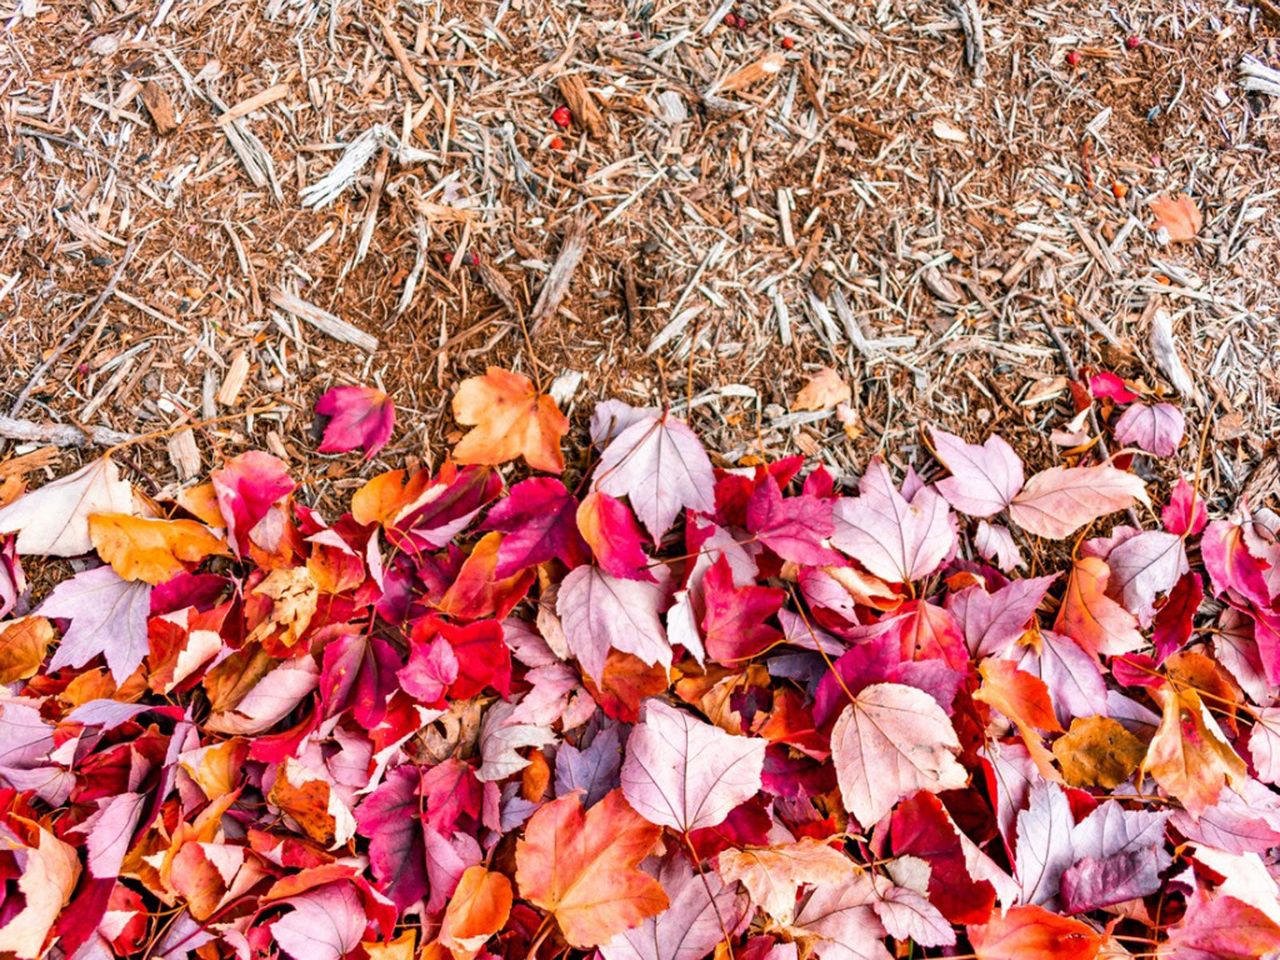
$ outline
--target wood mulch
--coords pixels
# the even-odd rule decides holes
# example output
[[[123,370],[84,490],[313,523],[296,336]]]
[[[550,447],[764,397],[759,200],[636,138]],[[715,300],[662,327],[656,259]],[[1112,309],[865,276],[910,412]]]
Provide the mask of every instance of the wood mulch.
[[[345,382],[379,383],[395,397],[402,426],[380,460],[439,462],[457,433],[447,407],[452,385],[492,364],[524,370],[571,410],[606,396],[669,404],[691,418],[729,464],[801,451],[851,476],[876,452],[911,461],[930,422],[976,437],[998,429],[1036,466],[1058,457],[1047,436],[1070,417],[1069,378],[1104,367],[1181,397],[1189,413],[1189,448],[1171,469],[1193,470],[1201,425],[1210,424],[1205,488],[1225,507],[1247,486],[1254,504],[1276,495],[1278,388],[1280,9],[1275,2],[906,0],[757,2],[461,0],[4,0],[0,164],[0,436],[14,471],[70,469],[89,449],[135,434],[159,434],[131,448],[125,464],[159,494],[205,473],[221,453],[265,447],[338,492],[354,484],[352,460],[314,454],[312,405],[323,388]],[[788,409],[798,389],[823,365],[836,368],[853,387],[853,417]],[[1162,243],[1148,201],[1186,191],[1205,216],[1194,242]]]

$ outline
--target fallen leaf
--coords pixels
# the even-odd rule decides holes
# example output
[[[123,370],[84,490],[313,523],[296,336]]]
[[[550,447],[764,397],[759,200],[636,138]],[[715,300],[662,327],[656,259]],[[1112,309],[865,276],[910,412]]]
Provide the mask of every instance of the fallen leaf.
[[[1005,440],[993,434],[980,446],[967,443],[957,436],[938,429],[930,429],[934,447],[939,458],[952,474],[936,483],[938,490],[956,510],[974,517],[989,518],[1007,507],[1023,487],[1024,474],[1022,461]]]
[[[860,495],[855,498],[840,498],[834,506],[835,530],[830,539],[833,546],[859,562],[871,573],[887,581],[898,583],[919,579],[933,573],[951,551],[955,543],[955,533],[949,521],[949,511],[946,501],[928,488],[921,488],[909,502],[895,487],[883,461],[874,460],[860,482]]]
[[[656,583],[612,577],[595,567],[582,565],[571,572],[560,585],[557,601],[557,609],[569,647],[587,675],[599,684],[603,675],[606,659],[611,649],[633,654],[647,665],[671,666],[672,654],[659,614],[664,592]]]
[[[622,790],[632,808],[652,822],[684,832],[720,825],[733,809],[756,794],[760,788],[766,745],[763,739],[731,735],[655,698],[645,703],[643,721],[631,731],[621,772]]]
[[[1164,195],[1157,195],[1150,200],[1150,205],[1158,225],[1167,232],[1169,240],[1173,242],[1186,242],[1194,239],[1203,225],[1203,217],[1194,199],[1185,193],[1178,193],[1175,198]]]
[[[1145,745],[1116,720],[1103,716],[1091,716],[1073,719],[1069,732],[1054,741],[1052,748],[1054,756],[1058,759],[1066,784],[1079,788],[1099,787],[1110,790],[1129,779],[1145,756]]]
[[[479,952],[487,940],[503,928],[509,916],[513,900],[511,884],[506,876],[477,865],[468,868],[464,873],[445,911],[438,939],[441,944],[450,951],[454,960],[472,960]]]
[[[834,409],[838,404],[851,402],[852,391],[848,383],[831,367],[823,367],[809,379],[797,394],[791,406],[792,411],[816,411]]]
[[[559,474],[565,466],[560,446],[561,438],[568,432],[568,422],[551,397],[539,394],[526,376],[490,366],[483,377],[471,377],[461,383],[452,401],[453,414],[458,423],[473,427],[453,449],[453,458],[460,464],[499,465],[523,456],[531,468]]]
[[[1149,744],[1141,769],[1152,776],[1161,787],[1179,800],[1192,816],[1197,816],[1216,803],[1224,786],[1234,786],[1247,779],[1247,769],[1243,760],[1234,750],[1196,692],[1190,689],[1175,690],[1170,684],[1165,683],[1153,689],[1152,694],[1162,706],[1161,722]]]
[[[44,943],[60,913],[69,901],[80,875],[81,869],[76,850],[46,830],[28,821],[36,837],[36,846],[25,846],[9,829],[0,830],[0,849],[9,853],[17,864],[16,889],[26,898],[20,909],[14,903],[14,912],[6,911],[6,922],[0,929],[0,952],[12,952],[20,960],[33,960],[44,955]]]
[[[318,414],[328,417],[319,451],[323,453],[346,452],[362,446],[366,460],[377,453],[389,440],[395,426],[395,406],[382,390],[361,386],[344,386],[330,389],[317,401],[315,409]]]
[[[516,879],[521,897],[553,914],[567,943],[580,949],[598,946],[669,907],[669,898],[655,878],[636,869],[657,843],[662,829],[644,819],[627,804],[621,790],[615,790],[585,813],[577,795],[570,795],[547,803],[531,817],[516,847]]]
[[[879,683],[864,688],[840,714],[831,732],[832,758],[845,807],[865,830],[873,827],[900,801],[923,789],[935,793],[964,786],[969,778],[954,756],[960,751],[959,741],[947,715],[933,698],[917,688],[894,683]]]
[[[1091,927],[1080,921],[1056,915],[1039,906],[1029,905],[1014,907],[985,924],[967,927],[967,934],[977,960],[1026,960],[1033,957],[1039,960],[1092,960],[1097,956],[1102,943],[1101,938]]]
[[[1111,574],[1106,562],[1096,557],[1084,557],[1075,561],[1068,579],[1066,591],[1054,625],[1054,630],[1072,639],[1092,655],[1118,656],[1140,649],[1145,643],[1135,616],[1106,594]]]
[[[9,684],[32,677],[39,669],[54,638],[54,632],[49,620],[42,616],[29,616],[0,624],[0,684]]]
[[[1136,502],[1150,505],[1142,479],[1136,476],[1107,465],[1069,468],[1053,467],[1033,475],[1009,506],[1009,515],[1016,524],[1029,533],[1049,539],[1062,539],[1070,535],[1086,524],[1110,513],[1128,508]]]
[[[131,513],[133,509],[132,488],[128,482],[120,479],[117,465],[107,456],[90,461],[82,468],[26,494],[0,510],[0,533],[17,533],[17,552],[21,555],[73,556],[89,552],[93,548],[88,519],[92,513]]]
[[[83,572],[59,584],[38,610],[44,617],[69,619],[70,623],[49,664],[50,671],[66,667],[82,667],[96,656],[103,655],[117,684],[123,683],[142,662],[148,651],[147,625],[152,587],[148,584],[122,580],[111,567],[104,566]]]
[[[700,440],[686,424],[667,413],[653,413],[640,417],[615,437],[604,451],[593,475],[595,489],[615,497],[626,497],[655,542],[659,543],[681,510],[686,508],[706,512],[714,508],[712,493],[714,478],[710,461]]]
[[[798,841],[777,844],[769,847],[751,847],[722,851],[718,857],[719,875],[728,882],[740,881],[755,905],[781,924],[791,924],[794,915],[798,888],[804,885],[839,885],[849,878],[854,868],[852,861],[828,843],[810,838],[803,838]]]
[[[90,536],[100,557],[108,562],[123,580],[139,580],[154,585],[167,581],[187,570],[186,564],[198,563],[210,555],[229,555],[224,542],[203,525],[191,520],[167,520],[136,517],[125,514],[95,514],[88,517]]]

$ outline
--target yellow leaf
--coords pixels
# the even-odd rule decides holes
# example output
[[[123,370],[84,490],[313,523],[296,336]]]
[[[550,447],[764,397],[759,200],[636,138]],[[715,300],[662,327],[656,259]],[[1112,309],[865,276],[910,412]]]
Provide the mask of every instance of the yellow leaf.
[[[32,677],[38,671],[54,635],[52,627],[46,617],[32,616],[12,621],[3,625],[3,630],[0,634],[0,684],[6,684]]]
[[[108,562],[123,580],[141,580],[154,585],[164,582],[186,571],[186,563],[197,563],[212,554],[227,555],[225,544],[206,527],[194,521],[149,519],[120,514],[91,514],[88,519],[90,538],[99,555]]]
[[[1066,783],[1075,787],[1100,787],[1110,790],[1127,780],[1142,761],[1145,749],[1142,742],[1117,721],[1106,716],[1075,717],[1068,732],[1053,743],[1053,754],[1059,761]]]

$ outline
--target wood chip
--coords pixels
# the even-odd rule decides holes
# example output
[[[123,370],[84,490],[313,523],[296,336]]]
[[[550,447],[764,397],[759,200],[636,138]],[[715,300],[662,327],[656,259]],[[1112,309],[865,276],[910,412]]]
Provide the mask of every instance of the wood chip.
[[[224,407],[231,407],[236,405],[247,378],[250,368],[250,361],[245,349],[238,349],[234,354],[230,363],[224,375],[221,386],[217,395],[217,402]]]
[[[541,331],[546,321],[555,313],[567,293],[574,273],[586,249],[590,228],[589,220],[578,218],[571,222],[565,233],[559,254],[549,273],[529,318],[530,335],[536,337]]]
[[[160,84],[154,81],[148,81],[142,85],[141,94],[143,104],[161,136],[166,136],[177,129],[178,124],[172,102],[168,94]]]
[[[607,128],[602,114],[586,83],[580,75],[572,74],[558,77],[556,83],[561,94],[568,106],[576,123],[587,130],[589,136],[596,140],[603,140],[607,134]]]
[[[286,291],[274,287],[269,293],[269,301],[279,308],[337,340],[355,345],[369,354],[377,350],[379,343],[378,339],[333,314]]]

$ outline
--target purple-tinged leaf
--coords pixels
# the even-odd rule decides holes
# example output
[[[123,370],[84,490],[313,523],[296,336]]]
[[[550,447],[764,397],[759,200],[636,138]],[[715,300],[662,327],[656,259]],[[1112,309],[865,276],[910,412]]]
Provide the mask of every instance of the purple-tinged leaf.
[[[1049,587],[1057,578],[1057,574],[1044,577],[1013,580],[990,594],[978,585],[947,596],[946,607],[961,626],[969,654],[976,661],[992,656],[1005,657],[1013,646],[1022,636]]]
[[[1170,404],[1162,403],[1152,405],[1137,403],[1125,410],[1114,426],[1115,441],[1125,446],[1134,446],[1160,457],[1171,457],[1180,445],[1185,433],[1185,419],[1180,409]]]
[[[967,443],[957,436],[932,427],[931,434],[938,459],[950,470],[951,476],[937,482],[937,489],[957,511],[978,518],[991,517],[1007,507],[1024,486],[1023,462],[1004,439],[993,434],[981,446]]]
[[[635,512],[658,544],[681,510],[687,508],[707,513],[714,509],[714,477],[711,463],[699,438],[685,423],[667,414],[649,414],[637,420],[615,437],[605,450],[593,475],[595,487],[602,492],[617,497],[627,496]]]
[[[782,558],[799,564],[818,565],[840,563],[840,556],[822,543],[834,533],[833,500],[805,494],[784,498],[773,474],[767,474],[757,485],[748,502],[746,511],[747,529],[756,539]]]
[[[834,510],[836,531],[830,539],[833,545],[860,563],[872,574],[890,582],[906,582],[920,579],[934,572],[954,549],[955,535],[946,501],[927,487],[919,490],[909,503],[895,487],[883,461],[874,460],[862,478],[859,497],[837,499]]]
[[[1161,531],[1147,531],[1127,540],[1110,552],[1107,561],[1111,574],[1107,592],[1138,617],[1143,626],[1149,626],[1155,614],[1155,601],[1158,595],[1167,593],[1172,590],[1181,576],[1189,570],[1183,539],[1176,535]]]
[[[750,799],[761,789],[766,744],[764,739],[734,736],[660,700],[646,700],[642,722],[633,729],[627,744],[627,755],[621,770],[622,789],[628,803],[649,822],[685,832],[719,825],[740,804]]]
[[[50,671],[66,667],[82,667],[97,655],[103,656],[117,684],[123,683],[142,662],[148,651],[147,624],[150,607],[151,585],[122,580],[109,565],[83,572],[59,584],[39,608],[39,613],[46,617],[69,619],[70,624],[49,664]]]
[[[500,543],[494,576],[500,579],[508,577],[527,567],[538,565],[553,559],[559,559],[572,569],[589,558],[589,549],[577,529],[576,516],[579,503],[558,478],[535,477],[516,484],[510,489],[509,496],[497,503],[489,510],[481,529],[502,531],[506,535]]]
[[[579,748],[567,742],[561,745],[556,755],[555,770],[555,793],[557,797],[579,790],[583,791],[582,806],[590,808],[618,784],[622,760],[618,724],[611,724],[599,730],[587,747]]]
[[[557,609],[569,648],[589,677],[600,683],[609,649],[616,649],[633,654],[649,665],[657,663],[670,667],[672,653],[659,614],[664,595],[662,588],[656,583],[614,578],[595,567],[580,566],[569,573],[558,589]]]

